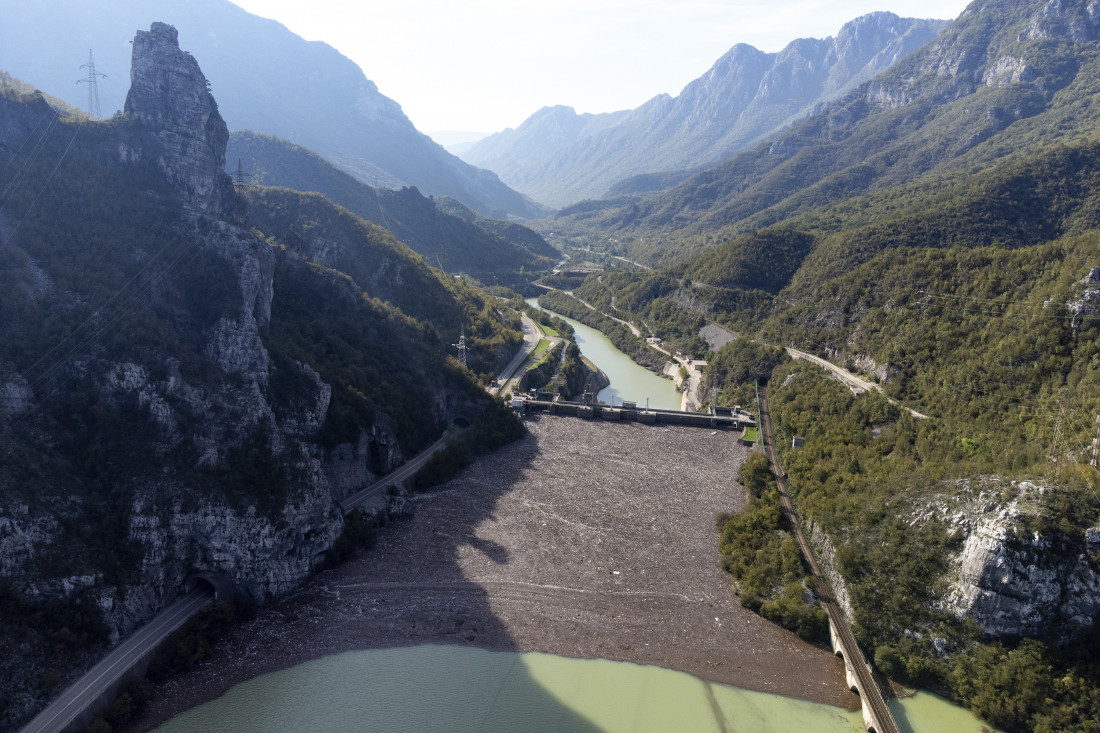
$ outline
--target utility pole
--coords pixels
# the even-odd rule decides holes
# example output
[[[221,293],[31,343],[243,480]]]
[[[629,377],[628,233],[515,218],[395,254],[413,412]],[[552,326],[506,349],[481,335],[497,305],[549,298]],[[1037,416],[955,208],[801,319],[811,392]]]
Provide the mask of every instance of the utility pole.
[[[1094,438],[1092,442],[1092,453],[1090,463],[1091,467],[1100,467],[1100,415],[1098,415],[1096,419],[1097,425],[1097,437]]]
[[[101,118],[97,79],[100,77],[106,78],[106,74],[96,72],[92,51],[90,48],[89,53],[89,60],[87,64],[83,64],[80,68],[88,70],[87,77],[77,80],[76,84],[85,83],[88,85],[88,114],[96,119]]]

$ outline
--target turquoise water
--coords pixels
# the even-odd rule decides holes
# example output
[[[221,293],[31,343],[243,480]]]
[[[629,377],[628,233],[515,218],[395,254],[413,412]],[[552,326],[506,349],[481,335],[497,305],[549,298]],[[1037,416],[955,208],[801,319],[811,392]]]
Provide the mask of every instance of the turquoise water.
[[[237,685],[222,697],[176,716],[158,729],[166,733],[292,731],[384,731],[388,733],[443,731],[450,733],[571,731],[581,733],[710,733],[768,733],[773,732],[856,733],[863,730],[861,713],[702,681],[681,672],[606,660],[578,660],[543,654],[518,654],[452,646],[424,646],[351,652],[322,658]],[[967,713],[929,694],[897,702],[895,709],[905,716],[912,707],[920,713],[902,727],[915,733],[979,733],[982,724]]]
[[[582,354],[603,371],[609,377],[610,385],[598,393],[597,399],[607,404],[620,405],[624,400],[636,402],[640,406],[645,406],[647,400],[652,408],[680,410],[681,396],[672,381],[664,378],[638,365],[611,343],[603,333],[569,318],[553,313],[571,324],[575,331],[575,340]],[[538,308],[537,298],[530,298],[525,302]]]

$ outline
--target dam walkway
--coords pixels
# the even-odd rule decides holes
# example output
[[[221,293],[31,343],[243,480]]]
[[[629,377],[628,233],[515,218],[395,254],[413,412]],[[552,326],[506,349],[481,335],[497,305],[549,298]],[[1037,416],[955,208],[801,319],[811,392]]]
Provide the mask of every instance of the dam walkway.
[[[589,401],[571,401],[547,396],[515,395],[512,401],[512,407],[522,413],[540,411],[552,414],[574,416],[582,418],[612,421],[632,421],[647,424],[671,424],[710,428],[728,428],[740,430],[757,425],[755,416],[733,408],[712,408],[707,412],[696,412],[640,407],[634,402],[626,401],[617,406],[600,404]]]

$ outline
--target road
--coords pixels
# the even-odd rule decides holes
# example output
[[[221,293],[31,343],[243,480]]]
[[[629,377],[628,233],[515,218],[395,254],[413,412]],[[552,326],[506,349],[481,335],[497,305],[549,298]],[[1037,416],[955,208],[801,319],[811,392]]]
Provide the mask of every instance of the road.
[[[787,492],[784,473],[779,463],[776,451],[772,426],[768,409],[766,388],[760,387],[759,392],[760,424],[762,429],[762,439],[775,476],[782,506],[805,560],[810,568],[821,604],[825,609],[840,640],[846,662],[856,675],[861,693],[861,702],[869,707],[881,725],[880,733],[897,733],[898,727],[856,641],[847,621],[834,599],[829,583],[817,562],[811,546],[806,539],[800,521]]]
[[[788,347],[786,351],[792,358],[807,361],[818,365],[829,371],[852,390],[856,394],[872,390],[882,392],[881,386],[877,384],[863,379],[823,358]],[[907,411],[913,416],[919,419],[927,419],[928,416],[910,408],[904,406],[890,397],[886,398],[893,404]]]
[[[421,469],[431,457],[444,448],[449,437],[449,432],[445,432],[436,442],[394,471],[338,503],[342,510],[346,514],[359,507],[369,499],[380,493],[391,485],[401,482]]]
[[[525,313],[520,311],[521,325],[524,335],[524,343],[520,350],[506,367],[500,371],[492,386],[488,390],[490,394],[495,395],[506,392],[513,386],[513,382],[517,380],[515,376],[518,369],[531,354],[542,339],[547,338],[539,325]],[[551,339],[550,349],[558,343],[561,339]]]
[[[561,290],[561,289],[536,283],[536,286],[548,290],[561,292],[573,298],[590,310],[619,323],[628,328],[634,336],[641,337],[641,332],[634,324],[601,311],[591,304],[576,296],[573,291]]]
[[[91,704],[110,688],[141,659],[155,650],[168,636],[179,628],[198,610],[214,599],[214,591],[206,586],[192,591],[163,611],[121,643],[109,654],[75,682],[39,714],[23,729],[23,733],[33,733],[64,730]]]
[[[827,370],[848,387],[857,395],[863,392],[873,391],[883,392],[881,385],[864,379],[853,373],[825,359],[809,353],[789,347],[785,347],[786,352],[793,358],[813,363]],[[889,401],[896,406],[907,411],[913,416],[919,419],[927,419],[928,416],[908,407],[903,406],[895,400],[888,397]],[[738,338],[739,334],[721,325],[707,320],[707,325],[723,330],[734,338]]]
[[[648,271],[652,269],[651,267],[642,264],[626,258],[621,256],[611,256],[615,259],[628,263],[637,267],[643,270]]]

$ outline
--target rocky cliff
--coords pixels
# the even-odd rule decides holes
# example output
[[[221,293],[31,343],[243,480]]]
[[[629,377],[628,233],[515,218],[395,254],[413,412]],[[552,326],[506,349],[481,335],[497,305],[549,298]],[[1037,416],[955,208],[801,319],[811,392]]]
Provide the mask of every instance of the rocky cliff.
[[[926,519],[935,516],[962,535],[962,548],[953,559],[942,606],[958,618],[971,617],[991,636],[1053,637],[1065,643],[1092,626],[1100,608],[1100,557],[1095,528],[1076,538],[1048,528],[1040,528],[1044,502],[1058,490],[1024,481],[1005,482],[991,476],[979,479],[957,481],[951,493],[940,496],[923,515]]]
[[[416,186],[427,195],[451,195],[484,214],[528,218],[544,213],[540,207],[502,183],[494,174],[462,162],[415,128],[397,101],[386,97],[355,63],[325,43],[303,39],[275,21],[253,15],[227,0],[114,0],[95,6],[79,0],[54,0],[48,4],[27,4],[7,14],[0,28],[0,68],[83,109],[87,89],[73,84],[74,58],[59,49],[94,48],[97,68],[109,75],[100,84],[101,105],[107,114],[121,107],[127,87],[123,84],[132,29],[146,28],[154,21],[167,21],[180,31],[184,46],[202,61],[204,71],[221,103],[221,112],[232,130],[248,129],[276,135],[313,150],[365,183],[393,188]]]
[[[408,451],[434,438],[454,414],[475,415],[485,397],[461,370],[447,366],[427,328],[382,299],[413,286],[417,305],[462,314],[462,307],[415,254],[365,225],[327,247],[328,262],[385,263],[361,268],[358,280],[306,259],[241,225],[244,211],[224,170],[227,129],[196,60],[179,48],[175,28],[157,22],[134,41],[132,83],[124,116],[104,123],[55,123],[63,132],[45,138],[37,158],[19,159],[19,141],[53,115],[41,100],[0,96],[0,164],[27,163],[28,183],[3,202],[28,212],[17,226],[4,226],[0,283],[5,317],[0,329],[0,647],[11,651],[0,663],[0,727],[15,725],[33,713],[57,687],[94,661],[106,648],[180,596],[186,577],[203,570],[222,573],[260,602],[287,591],[315,568],[344,526],[335,502],[402,462]],[[390,362],[369,362],[374,342],[382,352],[394,353]],[[396,383],[368,395],[368,385],[385,379]],[[333,405],[343,411],[333,428]]]
[[[135,160],[151,156],[190,207],[213,216],[227,217],[237,214],[232,181],[225,171],[225,151],[229,136],[228,129],[209,90],[209,86],[194,57],[179,48],[177,29],[160,22],[153,23],[149,31],[137,33],[132,44],[131,87],[126,99],[125,114],[142,129],[137,145],[119,151],[124,157]]]

